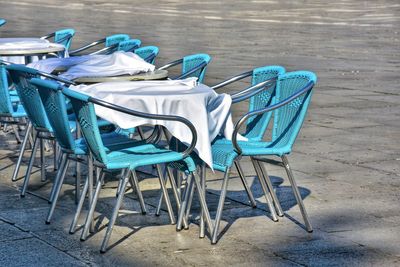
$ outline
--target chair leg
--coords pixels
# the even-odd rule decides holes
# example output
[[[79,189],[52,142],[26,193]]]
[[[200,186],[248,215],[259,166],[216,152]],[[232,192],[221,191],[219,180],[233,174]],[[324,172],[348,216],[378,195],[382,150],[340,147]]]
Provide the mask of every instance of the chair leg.
[[[209,229],[209,233],[213,233],[213,229],[210,216],[206,202],[206,201],[202,185],[201,184],[201,179],[195,172],[194,175],[194,179],[199,197],[200,202],[201,206],[202,213],[203,219],[207,225],[208,229]]]
[[[127,171],[129,170],[123,169],[121,171],[120,178],[118,182],[117,192],[116,193],[116,197],[118,197],[118,196],[121,192],[122,188],[121,190],[123,179],[125,176],[126,171]]]
[[[21,197],[25,197],[25,195],[29,182],[33,165],[37,148],[38,144],[38,136],[36,136],[35,139],[31,155],[25,177],[23,185],[21,191]]]
[[[190,194],[191,188],[193,186],[192,177],[194,175],[190,174],[189,175],[186,182],[186,186],[183,192],[183,198],[178,214],[178,218],[176,228],[177,231],[180,231],[182,228],[183,219],[184,219],[187,206]]]
[[[113,227],[117,218],[119,210],[123,200],[124,194],[128,181],[129,172],[126,172],[127,176],[126,174],[123,180],[122,189],[122,190],[118,196],[118,197],[112,216],[109,221],[106,233],[101,246],[100,252],[102,253],[106,252],[109,240],[110,237],[113,229]]]
[[[256,202],[249,186],[245,178],[245,176],[240,164],[238,160],[237,162],[235,159],[234,163],[236,167],[239,174],[239,176],[245,189],[251,204],[253,208],[256,208]]]
[[[131,182],[133,182],[132,186],[134,186],[138,197],[141,208],[142,213],[144,216],[147,212],[143,196],[139,186],[139,184],[136,172],[132,170],[131,172],[131,176],[132,180]]]
[[[41,180],[42,182],[46,181],[46,171],[45,158],[45,154],[44,139],[41,138],[40,141],[40,157],[41,175]]]
[[[163,198],[163,191],[161,191],[159,195],[159,198],[155,214],[156,216],[160,216],[161,208],[162,208]],[[163,182],[166,183],[166,180]]]
[[[74,218],[71,224],[69,232],[70,234],[74,234],[75,232],[77,223],[85,200],[89,185],[89,179],[94,179],[92,178],[87,177],[84,186],[82,190],[81,196],[75,212]],[[89,200],[91,199],[89,196]],[[93,176],[93,173],[92,174]]]
[[[201,190],[200,190],[203,195],[204,199],[205,198],[206,190],[206,182],[205,184],[206,176],[206,165],[203,163],[201,166],[201,178],[200,182]],[[204,238],[205,236],[205,224],[204,217],[205,215],[203,207],[201,210],[200,223],[199,239],[200,238]],[[212,230],[209,230],[210,233],[212,233]]]
[[[221,193],[218,206],[214,224],[214,228],[212,233],[211,244],[216,244],[218,240],[218,231],[220,224],[220,222],[224,205],[228,184],[230,172],[230,168],[228,168],[225,173],[222,186],[221,189]]]
[[[51,206],[49,210],[48,215],[46,220],[46,224],[50,224],[50,222],[56,206],[58,198],[60,192],[65,178],[69,163],[68,155],[64,153],[64,157],[62,161],[62,165],[60,166],[60,170],[58,171],[56,180],[55,185],[56,187],[54,197],[52,200]]]
[[[104,178],[104,175],[99,175],[101,176],[97,179],[96,188],[93,197],[91,200],[89,198],[90,203],[89,204],[89,209],[81,235],[80,239],[81,241],[85,241],[89,232],[91,223],[92,223],[95,209],[99,195],[100,191],[102,187],[102,182]]]
[[[296,200],[298,204],[304,220],[306,228],[308,232],[312,232],[313,230],[310,222],[308,216],[297,185],[290,167],[287,157],[284,155],[281,157],[285,168],[295,196]]]
[[[56,171],[58,167],[57,162],[58,152],[59,152],[57,147],[57,143],[54,139],[53,144],[53,153],[54,153],[53,157],[54,155],[53,160],[53,170]]]
[[[193,187],[192,185],[187,205],[185,217],[184,219],[188,221],[189,221],[190,211],[191,211],[192,203],[194,195],[194,191],[195,183],[193,183]]]
[[[80,196],[80,192],[81,176],[81,172],[82,168],[81,167],[82,164],[78,162],[76,162],[76,170],[75,187],[75,204],[78,204]]]
[[[167,174],[172,188],[175,200],[177,205],[177,209],[179,210],[181,206],[181,202],[180,193],[178,192],[177,185],[175,178],[171,169],[167,167]],[[184,216],[183,225],[184,223],[184,228],[187,229],[189,228],[188,222]]]
[[[17,125],[12,125],[12,129],[16,138],[18,144],[20,144],[22,141],[20,137],[18,132],[18,128]]]
[[[253,159],[252,158],[252,162],[256,172],[258,178],[262,187],[266,200],[266,202],[271,214],[272,220],[276,222],[278,221],[278,219],[271,195],[270,191],[265,181],[262,177],[262,174],[259,166],[255,160]]]
[[[280,202],[273,188],[273,186],[270,178],[264,165],[261,161],[257,161],[256,159],[256,162],[259,166],[262,176],[265,181],[268,188],[270,192],[277,211],[277,215],[281,217],[285,216],[284,215]]]
[[[163,193],[164,199],[166,203],[168,212],[170,218],[171,224],[175,224],[176,223],[174,214],[173,210],[169,197],[168,192],[165,185],[165,180],[162,172],[161,167],[158,163],[157,165],[157,170],[161,187]]]
[[[24,152],[25,152],[26,146],[28,142],[30,135],[32,131],[32,124],[30,123],[28,123],[27,130],[26,128],[24,139],[21,146],[18,159],[14,171],[12,178],[12,181],[16,181],[22,160]]]

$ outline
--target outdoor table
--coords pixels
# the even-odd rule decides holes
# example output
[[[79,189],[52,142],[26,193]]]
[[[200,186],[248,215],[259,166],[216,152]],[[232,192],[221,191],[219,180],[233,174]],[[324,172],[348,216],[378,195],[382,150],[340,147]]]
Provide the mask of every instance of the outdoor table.
[[[129,109],[152,114],[181,116],[187,119],[193,124],[197,131],[198,137],[196,145],[194,150],[205,163],[212,168],[212,163],[211,142],[216,138],[218,134],[223,134],[226,138],[230,139],[234,128],[230,109],[232,101],[230,95],[226,94],[218,94],[211,88],[205,85],[201,84],[196,85],[196,78],[189,78],[184,80],[148,81],[122,82],[112,82],[87,85],[70,86],[71,89],[114,104],[122,106]],[[96,114],[100,117],[124,129],[134,128],[143,125],[160,125],[165,127],[175,137],[185,144],[190,144],[192,136],[190,131],[184,124],[173,121],[151,120],[132,116],[99,106],[95,106]]]
[[[1,59],[12,62],[17,63],[22,63],[21,58],[25,60],[24,63],[27,64],[33,61],[33,57],[37,56],[40,59],[47,55],[51,53],[55,53],[60,56],[64,56],[65,51],[65,47],[60,44],[51,43],[45,40],[38,38],[0,38],[0,55]],[[19,61],[17,62],[12,59],[16,59]]]

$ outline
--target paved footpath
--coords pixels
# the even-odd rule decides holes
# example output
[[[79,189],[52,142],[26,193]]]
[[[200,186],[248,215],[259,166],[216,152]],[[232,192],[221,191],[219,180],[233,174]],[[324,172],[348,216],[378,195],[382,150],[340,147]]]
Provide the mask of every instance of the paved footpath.
[[[283,65],[289,70],[307,69],[316,72],[319,78],[305,124],[289,158],[296,176],[315,231],[310,235],[303,230],[301,216],[290,189],[286,175],[276,158],[266,165],[286,214],[278,223],[272,222],[250,163],[244,163],[248,181],[257,199],[258,207],[254,210],[247,205],[245,194],[235,173],[232,178],[223,219],[224,234],[217,245],[211,246],[208,238],[199,239],[196,217],[188,231],[176,232],[164,210],[159,218],[154,215],[159,188],[155,177],[142,174],[141,185],[150,214],[144,216],[134,213],[140,208],[133,193],[128,193],[123,205],[124,212],[120,216],[111,239],[112,249],[103,255],[98,252],[115,199],[116,182],[110,176],[102,192],[97,215],[96,227],[98,231],[85,242],[79,242],[79,235],[68,235],[68,227],[74,211],[72,169],[71,169],[52,223],[45,226],[44,221],[48,206],[46,199],[51,183],[41,183],[39,172],[34,173],[27,198],[21,199],[18,193],[19,182],[12,184],[10,178],[17,155],[18,147],[11,134],[0,133],[0,266],[7,266],[211,266],[400,266],[400,119],[400,40],[400,4],[398,0],[368,1],[280,1],[276,0],[228,1],[130,1],[126,0],[110,1],[10,0],[0,2],[0,16],[9,22],[0,29],[0,37],[42,36],[58,28],[69,27],[76,29],[75,47],[112,33],[127,33],[142,40],[143,45],[159,45],[160,55],[156,62],[158,66],[187,54],[201,52],[209,53],[213,58],[207,74],[206,83],[210,85],[230,76],[262,65]],[[208,173],[207,196],[214,216],[221,183],[221,174]],[[246,110],[246,104],[234,107],[235,119]],[[50,179],[55,175],[49,170]]]

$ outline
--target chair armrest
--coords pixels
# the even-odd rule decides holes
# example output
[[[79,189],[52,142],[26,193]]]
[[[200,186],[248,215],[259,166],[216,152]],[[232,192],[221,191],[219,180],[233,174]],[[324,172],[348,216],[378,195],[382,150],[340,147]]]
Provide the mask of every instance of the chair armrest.
[[[247,71],[249,72],[245,72],[232,77],[213,86],[210,87],[215,90],[220,88],[225,87],[225,86],[237,81],[241,80],[252,75],[253,73],[253,71]]]
[[[168,68],[184,63],[183,62],[183,58],[181,59],[179,59],[175,61],[169,63],[159,68],[159,70],[169,69]]]
[[[98,55],[100,54],[107,55],[112,53],[117,49],[118,45],[119,44],[113,44],[113,45],[106,47],[94,52],[93,52],[88,55]]]
[[[277,77],[275,77],[265,81],[252,86],[251,86],[231,95],[233,104],[241,102],[259,93],[264,90],[267,86],[268,87],[272,86],[276,84]]]
[[[98,105],[118,111],[127,114],[137,117],[145,118],[155,120],[177,121],[184,124],[188,127],[191,132],[192,136],[192,140],[190,145],[185,151],[181,152],[184,157],[188,157],[195,147],[197,140],[197,133],[195,128],[191,122],[183,117],[171,115],[165,115],[151,114],[137,111],[133,110],[113,104],[102,100],[91,97],[89,97],[88,101]]]
[[[152,61],[156,56],[156,54],[155,53],[151,53],[149,56],[143,59],[145,62],[152,62]]]
[[[97,45],[104,43],[106,40],[106,38],[105,38],[98,40],[86,45],[69,52],[70,57],[72,54],[72,56],[76,55],[76,54],[88,49]]]
[[[237,141],[237,135],[240,129],[245,122],[250,118],[254,116],[260,115],[264,113],[269,112],[276,109],[288,104],[300,96],[308,92],[313,88],[314,84],[315,83],[311,81],[305,85],[303,88],[299,90],[287,98],[275,104],[262,109],[257,110],[250,112],[247,113],[243,116],[240,119],[236,124],[232,135],[232,143],[235,150],[239,155],[243,153]]]
[[[71,38],[73,36],[70,34],[65,35],[63,38],[62,38],[55,43],[59,43],[59,44]]]
[[[61,82],[69,86],[72,85],[76,85],[76,83],[70,80],[62,78],[52,74],[44,72],[37,70],[36,70],[38,75],[42,76],[43,77],[51,79],[56,81]]]
[[[41,39],[48,39],[55,36],[55,32],[52,33],[41,37],[39,38]]]

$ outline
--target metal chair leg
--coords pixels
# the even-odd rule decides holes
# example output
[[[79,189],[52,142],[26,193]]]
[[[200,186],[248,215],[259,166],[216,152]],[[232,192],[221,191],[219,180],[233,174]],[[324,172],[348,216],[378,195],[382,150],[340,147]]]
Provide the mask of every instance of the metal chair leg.
[[[25,151],[30,135],[32,131],[32,124],[30,123],[28,123],[27,130],[26,128],[24,139],[21,146],[16,166],[13,173],[12,180],[13,182],[17,180],[17,178],[20,167],[22,161],[23,155]]]
[[[54,139],[53,144],[53,154],[54,152],[53,159],[53,170],[56,171],[58,167],[57,163],[57,159],[59,152],[57,147],[57,143]]]
[[[81,241],[85,241],[87,237],[89,230],[91,222],[92,222],[95,209],[99,195],[100,191],[102,187],[102,182],[104,178],[104,175],[100,175],[99,179],[97,179],[96,188],[92,199],[90,202],[90,206],[81,235],[80,239]]]
[[[132,186],[134,186],[138,197],[141,208],[142,213],[143,215],[147,213],[147,212],[143,196],[139,186],[139,184],[136,172],[132,170],[131,172],[132,182],[133,182]]]
[[[216,244],[218,240],[218,231],[220,224],[220,222],[224,205],[226,195],[230,172],[230,168],[228,168],[225,173],[224,176],[223,183],[221,189],[221,193],[218,206],[214,224],[214,228],[212,233],[211,244]]]
[[[201,166],[201,181],[200,179],[201,192],[205,198],[206,189],[206,185],[205,181],[206,177],[206,165],[203,163]],[[205,223],[204,219],[205,213],[204,215],[204,210],[202,207],[201,212],[200,221],[200,225],[199,238],[204,238],[205,236]],[[209,230],[210,233],[212,233],[212,230]]]
[[[35,139],[31,155],[26,173],[23,185],[21,191],[21,197],[25,197],[25,195],[29,182],[31,174],[32,168],[34,161],[37,148],[38,144],[38,138],[36,135]]]
[[[181,206],[181,202],[180,193],[177,188],[176,180],[175,179],[173,173],[171,169],[167,167],[167,172],[168,176],[173,192],[175,200],[177,205],[177,209],[179,210]],[[183,222],[185,230],[186,229],[189,227],[188,222],[184,216]]]
[[[161,187],[163,193],[164,199],[166,203],[168,212],[170,218],[171,224],[175,224],[176,223],[173,210],[172,207],[169,197],[168,192],[165,185],[165,180],[162,172],[161,167],[158,163],[157,165],[157,170]]]
[[[210,216],[206,202],[206,201],[202,185],[201,184],[201,179],[195,172],[194,175],[194,181],[196,185],[199,198],[201,206],[202,213],[203,219],[207,225],[210,234],[211,233],[213,232],[213,229]]]
[[[18,128],[17,125],[13,124],[15,125],[12,125],[12,129],[13,131],[18,144],[20,144],[22,141],[20,137],[18,132]]]
[[[78,204],[80,196],[80,192],[81,176],[81,163],[77,162],[76,163],[76,170],[75,187],[75,203]]]
[[[297,185],[290,167],[287,157],[285,155],[281,156],[285,168],[290,182],[295,196],[296,200],[298,204],[304,220],[306,228],[308,232],[312,232],[313,230],[310,222],[308,216]]]
[[[178,214],[178,218],[176,228],[177,231],[180,231],[182,229],[182,225],[183,221],[185,215],[188,202],[190,194],[191,188],[193,186],[192,177],[194,175],[190,174],[189,175],[187,179],[186,186],[183,192],[183,198]]]
[[[69,163],[68,155],[64,153],[64,157],[62,161],[62,166],[60,166],[60,169],[57,174],[56,183],[55,182],[56,187],[54,197],[52,200],[51,206],[49,210],[48,215],[46,219],[46,224],[50,224],[50,222],[56,206],[59,194],[61,190],[68,167]]]
[[[40,158],[41,176],[41,180],[42,182],[46,181],[46,173],[45,156],[44,139],[41,138],[40,141]]]
[[[192,203],[194,195],[194,192],[195,182],[191,188],[191,191],[190,192],[188,201],[186,210],[185,217],[184,219],[188,221],[189,223],[189,218],[192,205]]]
[[[271,195],[270,191],[265,181],[262,177],[261,171],[259,166],[255,160],[253,159],[251,159],[256,172],[258,178],[262,187],[266,200],[266,202],[271,214],[272,220],[276,222],[278,221],[278,219]]]
[[[280,202],[273,188],[273,186],[270,178],[264,165],[261,161],[256,160],[256,162],[259,166],[259,168],[263,177],[270,192],[276,209],[277,213],[278,216],[283,217],[284,215]]]
[[[116,220],[118,215],[118,212],[122,203],[122,202],[124,195],[125,190],[128,182],[128,178],[129,172],[125,172],[128,174],[124,177],[123,181],[122,190],[118,197],[117,201],[115,205],[113,213],[108,224],[107,230],[101,246],[100,252],[102,253],[106,252],[109,240],[110,237]]]
[[[81,196],[75,212],[74,218],[71,224],[69,232],[70,234],[74,234],[76,230],[76,226],[85,200],[89,185],[89,177],[87,177],[84,186],[82,190]]]
[[[235,167],[236,167],[240,178],[247,194],[251,204],[253,208],[256,208],[256,202],[250,188],[245,178],[245,176],[240,164],[239,161],[234,160],[236,161],[234,161]]]

